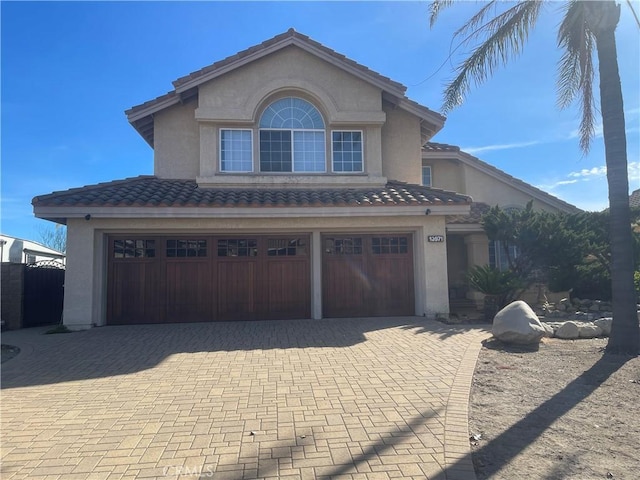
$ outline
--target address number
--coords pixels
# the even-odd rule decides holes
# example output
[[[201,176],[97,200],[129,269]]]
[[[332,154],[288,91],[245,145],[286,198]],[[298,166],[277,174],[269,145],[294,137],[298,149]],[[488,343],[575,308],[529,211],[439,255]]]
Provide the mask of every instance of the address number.
[[[444,242],[444,236],[442,235],[429,235],[428,238],[428,242]]]

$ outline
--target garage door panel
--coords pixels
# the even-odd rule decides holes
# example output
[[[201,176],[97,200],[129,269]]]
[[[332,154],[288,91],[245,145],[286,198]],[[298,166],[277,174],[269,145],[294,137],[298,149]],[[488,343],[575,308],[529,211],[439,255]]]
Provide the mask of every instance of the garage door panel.
[[[163,303],[161,295],[161,277],[158,263],[129,262],[127,263],[114,263],[112,271],[113,278],[118,280],[111,283],[112,295],[109,304],[109,316],[112,324],[139,323],[157,323],[163,320]]]
[[[309,318],[311,310],[310,247],[308,235],[259,236],[255,235],[227,236],[186,234],[179,236],[158,235],[154,237],[116,236],[109,238],[108,287],[108,306],[107,319],[109,324],[168,322],[247,320],[278,318]]]
[[[370,264],[370,275],[374,292],[370,300],[373,307],[373,312],[383,312],[387,315],[413,315],[414,309],[413,263],[405,258],[383,257],[378,257]]]
[[[211,321],[213,312],[212,301],[212,279],[211,269],[208,261],[192,262],[171,261],[166,264],[166,301],[167,321],[176,322]]]
[[[323,280],[324,315],[330,317],[344,317],[362,315],[365,300],[367,293],[371,288],[370,282],[364,269],[364,260],[362,256],[344,256],[336,259],[330,259],[324,264]]]
[[[257,318],[258,311],[257,304],[256,285],[258,261],[231,261],[218,263],[217,270],[217,306],[218,320],[232,320],[253,319]]]
[[[266,284],[265,313],[266,318],[281,318],[285,319],[306,318],[310,317],[310,280],[308,259],[304,259],[296,261],[289,259],[285,261],[270,261],[266,263],[264,275]]]
[[[323,315],[329,317],[413,315],[415,310],[414,295],[413,254],[410,234],[392,234],[378,235],[363,235],[323,236]]]

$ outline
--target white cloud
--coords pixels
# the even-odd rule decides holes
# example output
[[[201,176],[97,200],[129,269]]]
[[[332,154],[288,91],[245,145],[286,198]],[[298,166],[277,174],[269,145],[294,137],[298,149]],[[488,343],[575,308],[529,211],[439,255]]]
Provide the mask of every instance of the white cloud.
[[[598,166],[590,169],[584,169],[575,172],[571,172],[566,175],[567,179],[558,180],[548,183],[550,184],[538,185],[537,187],[543,190],[551,191],[559,187],[569,185],[575,184],[579,182],[585,182],[605,178],[607,170],[606,166]],[[634,187],[640,182],[640,162],[628,162],[628,177],[631,188],[631,190],[634,190],[638,187]]]
[[[521,148],[539,144],[544,142],[538,141],[527,141],[529,142],[524,142],[505,144],[498,144],[476,147],[462,147],[461,150],[467,153],[472,154],[476,154],[489,151],[502,150]]]
[[[607,171],[606,166],[601,166],[597,167],[594,167],[590,169],[583,169],[577,172],[572,172],[568,174],[568,177],[575,178],[580,178],[585,179],[589,177],[599,177],[606,176]]]

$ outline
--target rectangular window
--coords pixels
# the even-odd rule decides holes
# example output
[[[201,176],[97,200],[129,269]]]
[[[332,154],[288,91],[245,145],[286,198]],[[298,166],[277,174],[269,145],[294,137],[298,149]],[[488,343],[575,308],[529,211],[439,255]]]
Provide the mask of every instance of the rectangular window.
[[[500,241],[489,240],[489,263],[491,267],[504,271],[510,269],[509,260],[505,251],[504,244]],[[519,255],[518,247],[509,244],[508,248],[509,256],[513,262]]]
[[[311,131],[293,131],[294,138],[294,171],[299,172],[324,172],[326,168],[325,163],[325,137],[323,132]]]
[[[372,237],[372,253],[377,255],[380,254],[404,254],[408,253],[408,241],[407,237]]]
[[[362,131],[332,131],[332,138],[333,172],[363,172],[363,152]]]
[[[422,185],[424,186],[431,187],[432,185],[432,175],[431,166],[422,166]]]
[[[307,249],[306,240],[297,238],[294,239],[289,238],[285,239],[268,239],[267,246],[267,256],[295,256],[306,255]]]
[[[179,239],[173,239],[171,240],[167,240],[166,249],[166,256],[170,258],[177,257],[207,257],[207,240]]]
[[[114,258],[150,258],[155,257],[155,240],[133,239],[120,239],[118,240],[114,240],[113,247],[113,254]]]
[[[292,172],[292,156],[291,131],[263,130],[260,133],[260,170],[263,172]]]
[[[356,238],[325,238],[325,253],[333,255],[362,255],[362,238]]]
[[[257,256],[257,239],[221,239],[217,241],[218,257],[253,257]]]
[[[325,158],[325,137],[323,131],[303,130],[260,130],[260,172],[322,172],[326,171]]]
[[[253,171],[252,149],[252,130],[224,129],[220,129],[220,168],[222,172],[249,172]]]

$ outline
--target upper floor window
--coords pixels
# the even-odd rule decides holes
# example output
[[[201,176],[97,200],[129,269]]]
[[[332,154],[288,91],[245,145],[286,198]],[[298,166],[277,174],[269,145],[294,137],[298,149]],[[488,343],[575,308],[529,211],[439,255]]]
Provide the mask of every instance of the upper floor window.
[[[422,166],[422,185],[424,186],[431,187],[432,185],[432,175],[431,166]]]
[[[323,119],[319,111],[310,103],[300,98],[288,97],[276,101],[267,107],[263,113],[259,123],[260,133],[260,172],[326,172],[325,137],[325,127]]]
[[[363,152],[362,131],[332,131],[333,172],[363,172]]]
[[[253,171],[253,157],[252,152],[253,148],[252,137],[252,131],[243,129],[220,129],[220,170],[223,172],[249,172]]]

